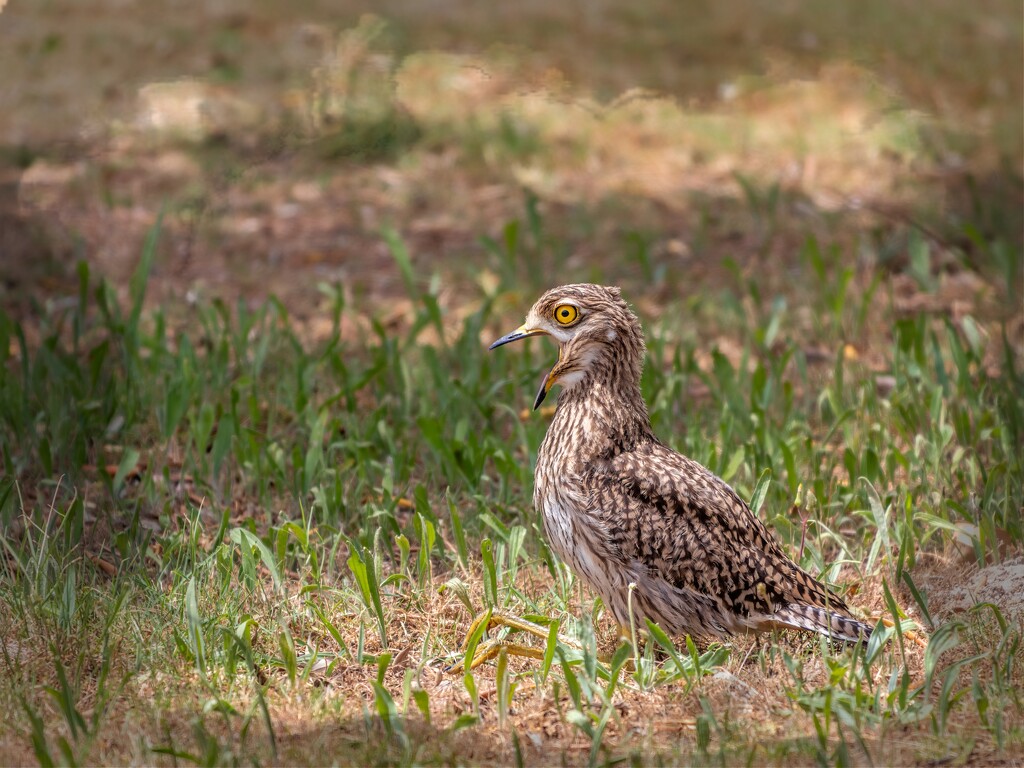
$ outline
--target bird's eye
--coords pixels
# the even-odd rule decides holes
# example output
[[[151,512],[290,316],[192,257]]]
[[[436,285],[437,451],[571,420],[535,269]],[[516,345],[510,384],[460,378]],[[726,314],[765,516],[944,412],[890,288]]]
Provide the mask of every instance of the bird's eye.
[[[579,315],[578,310],[575,306],[567,304],[556,306],[554,313],[555,318],[558,323],[562,325],[569,325],[576,321]]]

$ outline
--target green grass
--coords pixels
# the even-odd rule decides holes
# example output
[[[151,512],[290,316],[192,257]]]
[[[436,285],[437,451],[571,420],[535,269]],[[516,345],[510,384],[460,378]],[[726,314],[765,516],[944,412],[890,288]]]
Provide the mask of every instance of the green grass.
[[[2,653],[0,749],[8,760],[46,764],[331,762],[380,764],[513,762],[874,763],[1012,759],[1024,749],[1020,619],[991,604],[948,615],[937,562],[952,562],[951,535],[966,537],[978,565],[1008,557],[1022,545],[1024,402],[1019,343],[999,316],[896,315],[890,280],[883,272],[854,273],[844,249],[809,238],[785,292],[736,272],[733,288],[665,304],[659,320],[646,323],[650,354],[642,385],[658,433],[732,483],[756,508],[802,565],[849,594],[850,603],[895,622],[864,649],[832,649],[823,642],[787,636],[698,647],[650,628],[650,641],[605,658],[612,624],[546,548],[531,500],[533,462],[547,423],[541,415],[519,416],[552,349],[535,342],[505,354],[487,354],[485,341],[517,323],[565,250],[531,202],[524,216],[480,248],[498,280],[486,289],[466,282],[471,309],[456,320],[438,296],[439,277],[420,273],[397,234],[384,233],[415,314],[397,332],[374,320],[352,337],[338,334],[349,307],[339,286],[318,284],[319,306],[335,323],[329,342],[313,346],[298,336],[282,303],[196,306],[188,324],[173,328],[160,308],[144,309],[160,228],[148,240],[123,306],[109,284],[80,265],[78,294],[37,308],[31,324],[0,314],[0,455]],[[553,627],[539,663],[506,657],[466,675],[447,675],[472,616],[485,609],[512,612]],[[922,625],[932,637],[925,651],[906,635]],[[641,237],[633,258],[656,274]]]
[[[1009,585],[1024,546],[1024,349],[1022,337],[1020,6],[998,0],[981,12],[947,0],[923,16],[917,4],[667,4],[656,0],[602,15],[574,7],[381,4],[384,22],[344,3],[305,0],[297,6],[256,5],[244,14],[91,8],[62,34],[48,32],[67,4],[8,5],[0,67],[12,72],[0,158],[12,171],[0,294],[0,566],[0,763],[9,764],[765,764],[1008,764],[1024,755],[1021,600]],[[704,644],[634,625],[635,648],[615,643],[613,621],[548,550],[531,500],[533,465],[548,416],[526,410],[555,349],[542,340],[486,353],[547,287],[579,279],[620,284],[644,321],[650,355],[642,384],[657,433],[734,484],[802,565],[833,585],[866,620],[886,619],[867,648],[838,648],[795,634]],[[475,615],[521,615],[547,633],[530,662],[503,653],[468,675],[451,668],[489,637],[466,634]],[[137,126],[136,87],[167,80],[163,95],[201,95],[215,124],[188,140]],[[319,281],[355,253],[369,266],[338,284]],[[167,213],[135,254],[132,239],[160,204]],[[70,253],[85,259],[67,282],[59,274]],[[620,96],[648,87],[678,102]],[[159,36],[162,56],[136,56]],[[58,209],[64,233],[43,220]]]

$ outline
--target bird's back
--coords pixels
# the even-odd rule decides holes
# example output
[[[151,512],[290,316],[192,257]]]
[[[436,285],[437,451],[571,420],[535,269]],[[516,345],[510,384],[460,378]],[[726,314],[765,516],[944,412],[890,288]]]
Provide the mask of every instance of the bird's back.
[[[652,437],[628,448],[592,459],[573,476],[563,478],[571,498],[575,497],[579,528],[598,532],[597,537],[577,534],[578,546],[600,549],[584,561],[608,562],[607,567],[617,569],[620,578],[595,580],[581,573],[598,591],[621,624],[627,624],[630,596],[621,590],[631,582],[636,585],[632,600],[633,612],[654,620],[671,633],[722,636],[745,631],[763,631],[777,626],[807,629],[850,641],[864,638],[871,630],[853,619],[843,601],[790,559],[765,526],[726,483],[698,463],[675,452]]]

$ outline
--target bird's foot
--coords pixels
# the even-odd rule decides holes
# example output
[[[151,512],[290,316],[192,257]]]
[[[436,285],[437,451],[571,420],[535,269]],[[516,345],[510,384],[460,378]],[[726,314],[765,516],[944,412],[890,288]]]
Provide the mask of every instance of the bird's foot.
[[[610,664],[613,660],[617,651],[624,645],[629,646],[631,654],[634,650],[634,645],[631,631],[629,625],[618,624],[617,628],[617,632],[613,640],[603,647],[598,655],[598,660]],[[634,671],[635,666],[631,657],[626,663],[626,669],[630,672]]]
[[[904,630],[902,634],[904,638],[923,648],[927,648],[928,642],[927,637],[912,630]],[[895,626],[893,620],[887,616],[882,616],[874,618],[875,622],[880,620],[883,625],[890,628]]]
[[[506,631],[501,636],[483,639],[483,636],[496,627],[502,627],[508,630],[528,633],[548,643],[553,641],[575,648],[576,644],[557,635],[557,622],[553,629],[517,616],[488,610],[475,618],[461,647],[463,658],[448,668],[449,672],[456,674],[467,670],[471,670],[499,655],[503,648],[507,654],[541,660],[545,655],[545,649],[510,642],[505,639]]]
[[[540,660],[544,658],[544,650],[538,648],[496,639],[490,639],[478,645],[469,664],[466,664],[467,656],[449,667],[447,671],[456,674],[468,670],[474,669],[482,664],[499,656],[503,649],[509,655],[535,659]]]

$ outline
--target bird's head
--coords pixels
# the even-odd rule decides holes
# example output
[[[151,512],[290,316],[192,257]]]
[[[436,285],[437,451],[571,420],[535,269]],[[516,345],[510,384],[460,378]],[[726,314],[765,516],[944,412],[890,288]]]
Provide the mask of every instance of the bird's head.
[[[572,284],[548,290],[531,308],[523,325],[492,343],[490,349],[534,335],[548,335],[557,341],[559,346],[558,360],[542,382],[534,404],[534,409],[538,408],[553,385],[558,383],[565,389],[570,389],[586,381],[599,372],[625,379],[622,383],[638,384],[642,366],[644,345],[640,323],[623,299],[619,288],[587,284]]]

